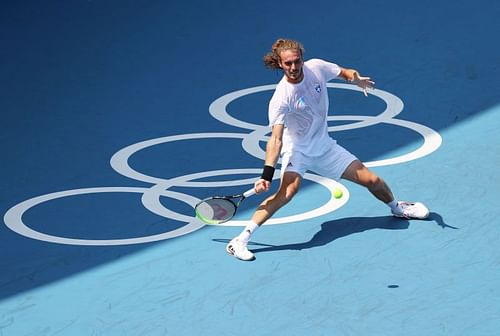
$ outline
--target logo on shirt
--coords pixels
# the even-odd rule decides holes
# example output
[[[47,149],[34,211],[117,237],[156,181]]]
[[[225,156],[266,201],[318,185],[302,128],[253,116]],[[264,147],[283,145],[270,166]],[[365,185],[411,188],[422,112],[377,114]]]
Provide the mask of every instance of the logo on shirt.
[[[300,97],[298,100],[297,104],[298,108],[302,109],[306,107],[306,105],[304,97]]]
[[[315,84],[314,88],[317,93],[321,93],[321,88],[320,84]]]

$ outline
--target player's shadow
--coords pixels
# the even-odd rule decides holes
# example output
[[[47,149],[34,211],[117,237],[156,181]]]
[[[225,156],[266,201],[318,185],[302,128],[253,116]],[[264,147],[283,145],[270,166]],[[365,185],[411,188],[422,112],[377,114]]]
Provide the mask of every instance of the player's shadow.
[[[282,245],[275,246],[256,242],[250,242],[249,245],[253,253],[259,253],[275,251],[290,250],[300,250],[327,245],[337,239],[358,233],[374,229],[391,230],[404,230],[409,228],[410,221],[403,218],[397,218],[393,216],[382,216],[378,217],[356,217],[344,218],[325,222],[321,225],[321,229],[307,242]],[[432,212],[426,220],[412,221],[415,225],[431,221],[435,222],[440,226],[444,228],[459,229],[445,223],[443,217],[437,213]],[[265,246],[260,248],[255,248],[255,246]]]
[[[439,214],[435,212],[431,212],[429,216],[429,217],[425,220],[430,221],[428,220],[436,222],[438,225],[444,229],[448,228],[453,229],[458,229],[460,228],[456,227],[450,225],[445,222],[443,217]]]
[[[321,225],[321,229],[307,242],[289,244],[274,246],[250,241],[249,246],[253,253],[258,253],[287,250],[303,250],[326,245],[337,239],[365,231],[374,229],[397,230],[407,229],[410,223],[407,219],[396,218],[392,216],[383,216],[379,217],[356,217],[344,218],[325,222]],[[261,248],[254,248],[254,246],[266,246]]]
[[[427,222],[434,222],[443,228],[459,229],[456,227],[446,224],[442,216],[432,211],[426,220],[420,220],[410,221],[403,218],[397,218],[393,216],[367,217],[351,217],[328,221],[323,223],[320,229],[309,241],[305,242],[281,245],[272,245],[251,241],[249,243],[249,249],[255,254],[259,253],[286,250],[303,250],[326,245],[337,239],[345,237],[354,234],[374,229],[391,230],[403,230],[408,229],[411,221],[415,225]],[[214,239],[214,241],[225,243],[230,241],[226,239]]]

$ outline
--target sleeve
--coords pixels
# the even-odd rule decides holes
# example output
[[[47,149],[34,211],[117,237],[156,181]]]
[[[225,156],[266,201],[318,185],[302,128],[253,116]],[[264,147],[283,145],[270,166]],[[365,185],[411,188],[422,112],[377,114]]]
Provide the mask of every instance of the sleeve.
[[[319,70],[324,80],[328,82],[329,81],[336,78],[340,75],[341,69],[339,65],[319,59],[312,59],[309,61],[311,65]]]
[[[269,121],[269,126],[271,127],[275,125],[285,125],[286,115],[289,109],[287,102],[283,99],[281,99],[280,91],[276,90],[274,94],[269,103],[268,113]]]

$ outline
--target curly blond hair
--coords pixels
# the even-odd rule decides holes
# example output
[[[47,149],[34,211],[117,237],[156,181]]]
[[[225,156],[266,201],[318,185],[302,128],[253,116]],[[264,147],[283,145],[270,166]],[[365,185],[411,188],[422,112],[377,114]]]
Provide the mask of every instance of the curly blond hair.
[[[299,42],[294,40],[288,39],[283,39],[281,38],[276,40],[273,44],[270,52],[265,55],[263,59],[264,63],[267,68],[274,69],[281,69],[280,62],[280,55],[282,51],[289,50],[296,50],[300,51],[302,57],[305,51],[303,45]]]

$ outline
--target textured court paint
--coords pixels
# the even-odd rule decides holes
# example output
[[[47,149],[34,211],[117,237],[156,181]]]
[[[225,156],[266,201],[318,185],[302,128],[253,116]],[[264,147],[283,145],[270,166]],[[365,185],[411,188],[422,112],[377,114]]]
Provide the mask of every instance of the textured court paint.
[[[500,76],[498,35],[500,10],[497,1],[415,1],[410,3],[390,0],[382,4],[371,1],[289,2],[290,8],[300,8],[300,14],[317,12],[292,21],[279,2],[175,2],[85,1],[61,4],[33,1],[3,3],[0,11],[1,63],[2,86],[0,147],[2,152],[0,206],[2,215],[16,203],[48,192],[100,186],[147,187],[139,182],[131,183],[108,166],[111,155],[128,144],[164,136],[203,132],[241,132],[208,116],[208,105],[219,96],[236,90],[276,82],[280,75],[262,68],[261,57],[278,35],[302,39],[308,57],[323,57],[355,67],[374,78],[379,88],[398,95],[406,105],[400,117],[433,128],[443,136],[443,145],[431,155],[402,165],[373,168],[390,183],[398,197],[426,201],[432,212],[429,222],[394,220],[385,208],[359,187],[349,184],[350,201],[332,215],[289,225],[261,227],[251,240],[258,259],[248,264],[225,255],[224,244],[242,228],[208,226],[188,235],[162,242],[129,246],[64,246],[24,238],[1,225],[0,335],[232,335],[237,327],[257,335],[495,335],[499,329],[500,299],[498,186],[500,182],[498,141]],[[64,224],[53,220],[66,209],[55,208],[27,214],[25,221],[35,220],[49,231],[80,229],[90,237],[108,229],[147,233],[172,224],[120,198],[83,216],[94,224],[86,227],[78,216]],[[340,141],[365,160],[379,160],[415,149],[419,136],[380,126],[336,133]],[[162,178],[226,168],[232,161],[210,161],[208,151],[193,157],[185,143],[172,159],[171,148],[146,153],[130,160],[153,176]],[[333,95],[332,110],[344,114],[374,115],[381,105],[375,98],[349,95]],[[230,105],[232,114],[253,123],[265,123],[266,99],[257,97]],[[235,167],[258,167],[261,161],[235,153],[240,159]],[[304,188],[303,197],[315,197]]]

